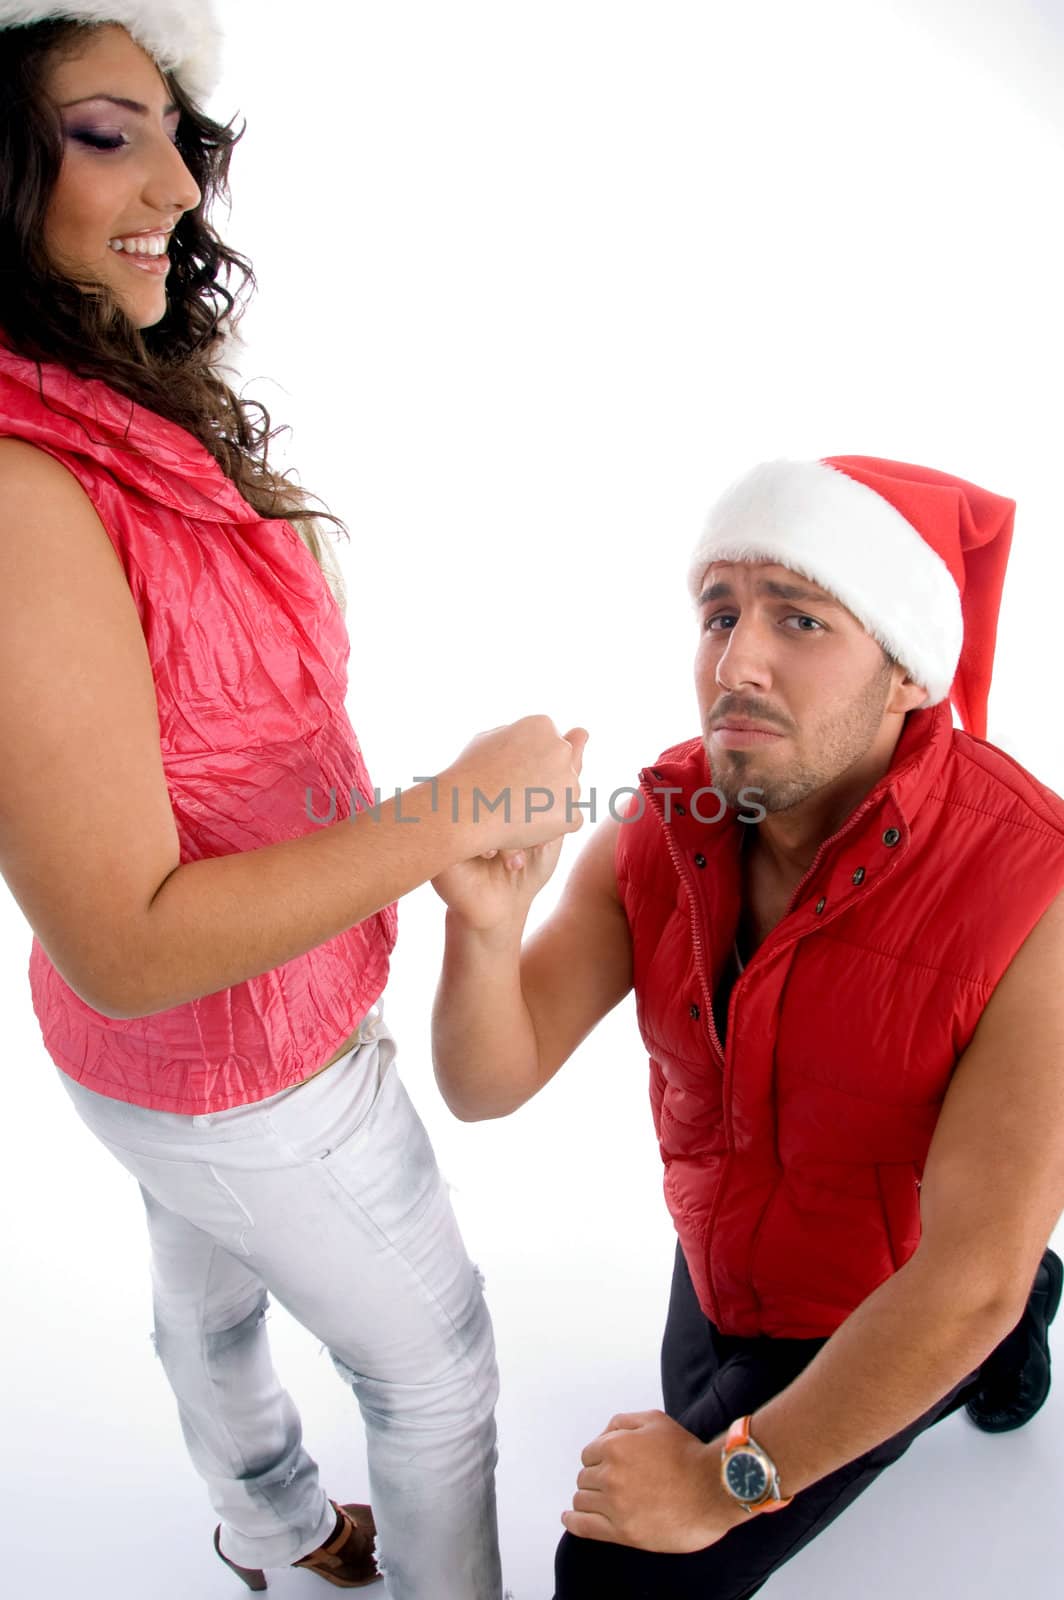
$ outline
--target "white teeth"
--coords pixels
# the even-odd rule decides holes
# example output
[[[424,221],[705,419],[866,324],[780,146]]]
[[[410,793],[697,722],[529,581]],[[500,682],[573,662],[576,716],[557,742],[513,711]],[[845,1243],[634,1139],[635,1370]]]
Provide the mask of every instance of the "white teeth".
[[[125,251],[131,253],[153,256],[161,256],[166,253],[168,241],[166,236],[156,234],[113,239],[109,241],[109,247],[117,252]]]

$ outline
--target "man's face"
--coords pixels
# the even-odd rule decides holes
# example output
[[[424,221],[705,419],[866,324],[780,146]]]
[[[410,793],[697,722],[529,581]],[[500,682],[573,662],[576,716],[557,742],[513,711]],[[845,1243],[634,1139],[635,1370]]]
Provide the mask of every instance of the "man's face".
[[[731,806],[742,806],[738,792],[745,787],[763,791],[752,798],[770,813],[786,811],[850,771],[883,740],[887,710],[905,711],[921,703],[924,691],[914,688],[857,619],[818,585],[775,563],[717,562],[703,575],[695,674],[703,737],[715,785]],[[728,731],[730,722],[753,720],[767,732]]]

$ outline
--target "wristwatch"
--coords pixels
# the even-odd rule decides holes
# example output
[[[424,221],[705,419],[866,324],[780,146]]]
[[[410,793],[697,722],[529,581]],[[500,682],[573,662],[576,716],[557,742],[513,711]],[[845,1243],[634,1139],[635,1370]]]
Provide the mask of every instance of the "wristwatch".
[[[780,1490],[779,1474],[773,1461],[751,1436],[749,1429],[751,1417],[746,1416],[733,1421],[727,1433],[721,1456],[721,1479],[725,1491],[750,1514],[756,1511],[770,1512],[781,1509],[790,1504],[794,1497],[783,1497]]]

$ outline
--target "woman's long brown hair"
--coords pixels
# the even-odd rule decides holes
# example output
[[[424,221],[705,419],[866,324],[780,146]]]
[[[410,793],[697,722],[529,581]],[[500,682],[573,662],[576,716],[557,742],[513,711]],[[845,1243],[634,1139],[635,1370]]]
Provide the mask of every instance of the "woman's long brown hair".
[[[0,30],[0,328],[13,351],[39,362],[57,363],[80,376],[102,380],[114,390],[181,427],[202,443],[259,516],[288,518],[308,546],[342,608],[346,603],[342,576],[334,559],[326,560],[320,524],[326,520],[347,534],[341,521],[327,511],[310,509],[310,494],[269,465],[269,445],[279,432],[262,403],[240,398],[220,374],[220,358],[256,283],[250,262],[223,243],[209,221],[214,200],[229,198],[228,177],[232,151],[245,129],[217,123],[191,102],[172,75],[165,75],[180,114],[175,144],[202,194],[201,205],[181,217],[171,237],[167,312],[162,322],[141,331],[128,319],[104,285],[75,284],[60,274],[44,252],[44,222],[64,154],[60,118],[44,92],[45,72],[55,53],[75,54],[101,25],[58,21]]]

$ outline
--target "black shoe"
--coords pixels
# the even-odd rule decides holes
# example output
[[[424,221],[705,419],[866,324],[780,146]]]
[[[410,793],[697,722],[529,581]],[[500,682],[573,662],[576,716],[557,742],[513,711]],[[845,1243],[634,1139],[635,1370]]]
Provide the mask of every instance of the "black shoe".
[[[1045,1250],[1023,1315],[1016,1327],[988,1357],[980,1369],[980,1387],[966,1406],[967,1414],[979,1429],[993,1433],[1009,1431],[1025,1425],[1043,1405],[1050,1391],[1050,1358],[1047,1329],[1059,1310],[1064,1286],[1064,1264],[1052,1249]]]

